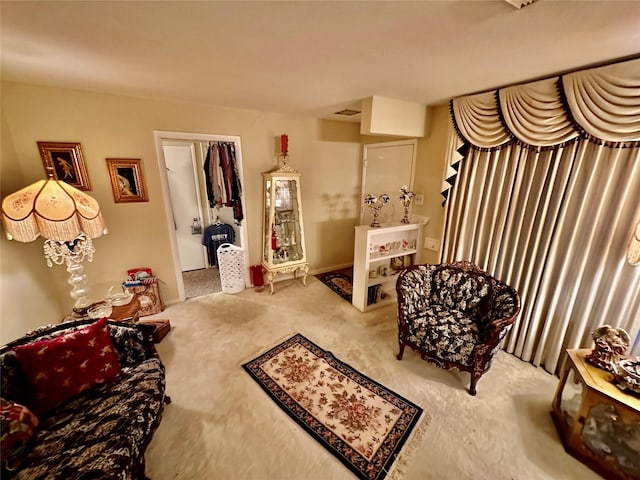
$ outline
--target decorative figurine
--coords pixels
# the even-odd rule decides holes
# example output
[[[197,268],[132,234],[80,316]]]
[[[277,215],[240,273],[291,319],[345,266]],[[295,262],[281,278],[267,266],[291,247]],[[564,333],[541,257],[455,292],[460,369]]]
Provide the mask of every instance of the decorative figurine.
[[[400,194],[399,198],[404,208],[404,215],[400,223],[410,223],[409,216],[409,211],[412,199],[415,195],[414,192],[408,190],[408,185],[403,185],[400,189]]]
[[[612,373],[616,373],[616,364],[626,353],[630,344],[630,337],[624,329],[620,328],[614,328],[609,325],[603,325],[591,333],[595,343],[594,350],[586,357],[587,361],[599,368],[600,368]]]
[[[375,228],[380,227],[380,223],[378,222],[378,218],[381,208],[389,202],[390,198],[388,194],[382,194],[378,197],[371,194],[366,194],[364,200],[365,205],[371,209],[373,216],[372,222],[370,226]]]

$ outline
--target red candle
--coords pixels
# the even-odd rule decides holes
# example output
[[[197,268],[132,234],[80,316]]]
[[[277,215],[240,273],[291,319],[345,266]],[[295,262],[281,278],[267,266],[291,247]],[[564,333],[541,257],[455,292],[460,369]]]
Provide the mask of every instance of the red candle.
[[[288,151],[288,137],[286,134],[282,134],[281,137],[281,153],[286,154]]]

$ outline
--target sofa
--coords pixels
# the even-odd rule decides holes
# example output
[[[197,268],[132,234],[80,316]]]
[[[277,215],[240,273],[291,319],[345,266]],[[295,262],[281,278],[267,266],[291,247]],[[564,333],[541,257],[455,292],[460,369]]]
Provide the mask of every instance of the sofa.
[[[471,375],[469,394],[476,395],[476,383],[489,369],[503,339],[520,313],[520,298],[515,289],[483,271],[471,262],[462,261],[452,263],[416,265],[403,270],[397,279],[396,286],[398,297],[398,329],[399,351],[397,358],[401,361],[406,345],[418,352],[423,359],[443,369],[466,371]]]
[[[165,394],[165,370],[151,340],[153,327],[101,319],[76,321],[42,327],[0,348],[2,447],[2,479],[11,478],[16,480],[145,479],[144,453],[159,423],[164,406],[169,401]]]

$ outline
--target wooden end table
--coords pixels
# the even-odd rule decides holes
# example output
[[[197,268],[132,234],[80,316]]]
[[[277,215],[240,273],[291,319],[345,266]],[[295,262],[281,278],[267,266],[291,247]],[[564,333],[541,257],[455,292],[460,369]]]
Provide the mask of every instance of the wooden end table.
[[[120,306],[112,306],[112,311],[108,318],[118,321],[127,322],[134,322],[138,321],[139,316],[141,307],[141,304],[139,300],[138,295],[134,295],[132,299],[128,304]]]
[[[122,322],[137,322],[140,316],[141,304],[137,294],[136,293],[128,304],[120,306],[112,306],[112,310],[108,317],[109,319]],[[88,309],[84,309],[81,313],[75,312],[71,315],[66,317],[62,320],[63,322],[86,319],[90,317],[86,313]],[[104,302],[99,302],[91,306],[96,305]]]
[[[622,391],[612,382],[613,374],[589,364],[585,358],[591,353],[590,349],[566,350],[569,357],[553,401],[551,414],[566,451],[606,478],[616,480],[640,480],[640,397]]]

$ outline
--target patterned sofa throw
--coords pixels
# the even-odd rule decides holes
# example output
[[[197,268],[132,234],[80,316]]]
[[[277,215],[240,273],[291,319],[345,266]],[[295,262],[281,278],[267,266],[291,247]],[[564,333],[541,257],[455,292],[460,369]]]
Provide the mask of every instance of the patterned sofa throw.
[[[151,332],[143,326],[102,320],[73,322],[40,328],[0,349],[1,394],[3,405],[26,405],[36,413],[33,417],[23,413],[21,418],[31,421],[12,424],[24,432],[16,444],[15,437],[5,438],[3,429],[10,424],[3,422],[2,453],[5,461],[5,448],[12,453],[11,462],[2,462],[2,479],[29,480],[67,480],[71,478],[93,478],[144,479],[144,453],[159,423],[164,405],[169,400],[165,395],[165,370],[150,339]],[[40,382],[44,375],[51,381],[61,369],[67,370],[68,388],[57,389]],[[51,354],[46,366],[33,361],[33,354]],[[52,400],[41,394],[46,391],[53,393]],[[6,414],[7,419],[13,420],[16,414]],[[14,442],[5,444],[5,439]]]
[[[409,346],[420,354],[422,358],[444,369],[468,371],[471,375],[470,394],[475,395],[477,381],[489,368],[502,340],[515,320],[520,310],[520,298],[514,289],[468,262],[458,262],[449,264],[431,265],[416,265],[402,271],[398,278],[396,285],[398,296],[398,330],[399,348],[398,359],[402,359],[405,346]]]

